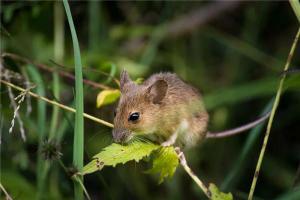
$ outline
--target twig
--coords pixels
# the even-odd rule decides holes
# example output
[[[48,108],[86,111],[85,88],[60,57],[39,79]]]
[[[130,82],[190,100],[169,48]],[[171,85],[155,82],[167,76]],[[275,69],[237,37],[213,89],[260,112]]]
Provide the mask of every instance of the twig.
[[[166,37],[177,37],[189,33],[213,20],[220,15],[237,7],[240,3],[241,2],[235,1],[230,1],[226,2],[220,2],[210,3],[207,5],[194,10],[193,10],[187,14],[171,22],[166,25]]]
[[[284,73],[280,81],[273,106],[270,117],[268,123],[267,128],[264,139],[263,143],[259,157],[254,175],[248,198],[248,200],[252,200],[253,198],[254,192],[262,163],[267,144],[271,129],[273,120],[280,100],[280,96],[282,92],[283,85],[286,75]],[[288,56],[284,69],[284,71],[287,71],[289,67],[299,38],[300,32],[300,28],[299,28],[296,35],[293,43]]]
[[[188,165],[183,152],[177,149],[176,151],[177,151],[180,162],[180,163],[184,169],[188,174],[200,188],[210,200],[211,197],[211,193],[210,191],[205,185],[197,176],[191,169]]]
[[[52,68],[44,64],[38,63],[30,60],[24,57],[20,56],[16,54],[10,53],[4,52],[6,53],[2,53],[1,56],[3,58],[8,57],[28,64],[32,64],[36,66],[45,71],[52,72],[56,71],[55,68]],[[107,89],[113,89],[105,85],[98,83],[95,82],[87,79],[83,79],[83,82],[86,84],[96,88]],[[75,80],[75,76],[70,73],[63,71],[58,71],[58,73],[59,75],[70,79]]]
[[[31,96],[44,101],[50,104],[55,105],[63,109],[71,112],[76,113],[76,110],[73,108],[69,107],[65,105],[52,100],[46,98],[42,96],[41,96],[29,91],[27,94],[31,95]],[[84,117],[96,122],[112,128],[113,128],[113,124],[110,123],[106,121],[95,117],[86,113],[83,113]],[[20,91],[23,92],[27,91],[26,90],[22,88],[4,80],[0,79],[0,82],[10,87]]]
[[[91,199],[82,181],[76,174],[74,177],[73,175],[73,177],[79,184],[83,190],[87,199],[90,200],[91,200]]]
[[[8,87],[8,95],[10,99],[12,107],[13,107],[14,111],[13,117],[11,121],[11,125],[9,129],[9,133],[12,133],[12,131],[14,127],[15,123],[15,119],[17,119],[18,122],[20,127],[20,131],[21,137],[23,140],[24,141],[26,141],[26,136],[23,124],[23,122],[20,116],[19,111],[18,113],[21,104],[24,99],[24,97],[22,98],[17,102],[16,103],[16,98],[15,100],[14,95],[10,87]],[[8,74],[7,73],[3,73],[5,74],[3,75],[6,80],[10,81],[10,78]],[[24,92],[26,91],[25,89]]]
[[[1,183],[0,184],[0,188],[4,193],[6,197],[7,200],[12,200],[14,199],[10,196]]]

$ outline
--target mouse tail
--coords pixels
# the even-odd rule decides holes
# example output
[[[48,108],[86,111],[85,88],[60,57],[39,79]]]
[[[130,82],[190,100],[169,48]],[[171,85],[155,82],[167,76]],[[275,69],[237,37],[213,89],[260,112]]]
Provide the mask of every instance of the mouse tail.
[[[269,112],[265,114],[259,118],[254,121],[243,125],[239,127],[223,131],[219,132],[207,132],[206,138],[222,138],[227,137],[241,133],[250,129],[265,121],[270,116],[271,112],[270,110]]]

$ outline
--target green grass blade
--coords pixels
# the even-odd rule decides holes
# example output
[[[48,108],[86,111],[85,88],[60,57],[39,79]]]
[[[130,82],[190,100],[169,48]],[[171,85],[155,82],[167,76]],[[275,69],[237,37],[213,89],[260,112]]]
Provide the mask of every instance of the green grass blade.
[[[241,101],[247,100],[251,99],[255,97],[260,97],[274,94],[277,90],[273,88],[277,86],[276,85],[278,80],[277,76],[273,78],[270,78],[259,80],[228,88],[220,89],[216,91],[211,94],[204,96],[204,102],[207,109],[210,110],[216,107],[223,105],[235,104]]]
[[[54,57],[55,61],[60,62],[62,62],[64,55],[64,11],[62,5],[58,2],[54,2]],[[53,106],[52,117],[50,127],[49,135],[49,139],[54,139],[56,136],[58,124],[59,116],[59,109],[57,106]],[[53,93],[56,100],[59,101],[60,99],[60,81],[59,76],[57,72],[54,72],[52,78],[53,76]]]
[[[222,191],[231,191],[238,182],[242,177],[241,175],[244,169],[246,168],[245,165],[247,165],[247,159],[251,150],[252,149],[260,134],[260,133],[264,126],[265,122],[261,124],[260,124],[249,132],[246,142],[238,157],[236,162],[231,166],[233,166],[231,170],[225,178],[220,188],[221,188]],[[272,104],[273,106],[274,99],[272,99],[266,106],[261,114],[263,114],[269,111],[270,111]]]
[[[300,22],[300,5],[299,0],[289,0],[290,3],[292,8],[294,11],[296,15],[299,22]]]
[[[84,112],[83,105],[83,83],[81,58],[79,45],[76,32],[71,13],[69,5],[67,0],[63,0],[64,5],[67,17],[71,32],[72,39],[74,51],[75,67],[75,92],[76,90],[75,99],[75,105],[76,109],[75,122],[74,139],[73,148],[73,163],[75,167],[79,170],[81,170],[83,166],[84,148],[84,131],[83,110]],[[83,199],[83,191],[81,185],[77,182],[74,183],[75,198],[76,200]]]
[[[38,115],[37,118],[38,127],[39,133],[38,131],[39,136],[38,149],[37,170],[37,199],[41,199],[43,194],[44,194],[46,177],[45,178],[44,168],[45,170],[47,164],[46,163],[42,156],[41,151],[43,142],[45,139],[46,115],[46,103],[42,101],[38,101],[37,104]],[[27,68],[28,72],[28,73],[32,80],[36,85],[36,93],[41,96],[45,96],[45,86],[41,76],[37,69],[33,66],[29,64]]]

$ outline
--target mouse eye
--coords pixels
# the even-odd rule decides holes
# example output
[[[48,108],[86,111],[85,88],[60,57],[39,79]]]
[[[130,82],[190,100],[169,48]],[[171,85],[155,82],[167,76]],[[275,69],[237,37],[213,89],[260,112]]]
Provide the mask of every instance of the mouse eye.
[[[138,120],[140,115],[138,112],[135,112],[131,114],[130,115],[128,119],[128,121],[133,121],[133,122]]]

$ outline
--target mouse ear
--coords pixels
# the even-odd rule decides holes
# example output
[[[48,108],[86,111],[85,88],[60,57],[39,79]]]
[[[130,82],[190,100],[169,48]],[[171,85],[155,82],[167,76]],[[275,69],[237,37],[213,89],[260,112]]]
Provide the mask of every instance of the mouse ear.
[[[164,80],[156,80],[147,90],[148,96],[153,103],[155,104],[159,104],[165,97],[167,92],[168,86],[167,82]]]
[[[126,70],[124,69],[123,69],[120,75],[120,87],[121,91],[124,91],[124,88],[125,84],[132,82]]]

